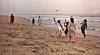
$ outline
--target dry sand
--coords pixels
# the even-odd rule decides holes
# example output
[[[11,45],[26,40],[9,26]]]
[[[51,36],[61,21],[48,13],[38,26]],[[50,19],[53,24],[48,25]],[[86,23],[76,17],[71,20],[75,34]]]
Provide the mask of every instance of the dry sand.
[[[51,29],[53,28],[48,28],[43,26],[39,27],[36,25],[33,26],[29,20],[19,17],[15,17],[16,19],[14,24],[9,24],[9,17],[7,16],[0,16],[0,55],[100,55],[100,37],[92,36],[88,36],[85,38],[81,37],[83,36],[79,34],[76,35],[76,41],[75,43],[71,43],[67,42],[67,38],[65,37],[62,38],[57,36],[55,33],[55,30]]]

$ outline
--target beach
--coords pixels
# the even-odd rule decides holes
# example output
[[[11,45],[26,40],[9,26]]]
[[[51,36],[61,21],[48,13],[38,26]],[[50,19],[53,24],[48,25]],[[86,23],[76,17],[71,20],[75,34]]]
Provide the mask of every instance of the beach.
[[[37,24],[33,25],[32,26],[31,21],[22,17],[15,17],[15,22],[14,24],[10,24],[9,22],[10,18],[11,17],[3,15],[1,16],[0,14],[0,55],[100,55],[100,37],[95,36],[91,35],[86,36],[86,38],[83,37],[82,34],[80,34],[76,33],[76,41],[75,43],[71,43],[67,41],[67,37],[58,37],[55,32],[56,30],[53,28],[48,27],[44,26],[40,26],[40,28]]]

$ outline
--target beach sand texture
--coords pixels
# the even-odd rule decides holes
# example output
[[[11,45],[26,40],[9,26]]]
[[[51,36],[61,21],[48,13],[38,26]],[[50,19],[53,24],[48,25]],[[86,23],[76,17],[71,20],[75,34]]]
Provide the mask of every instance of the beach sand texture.
[[[83,38],[83,36],[79,34],[76,34],[76,41],[75,43],[71,43],[67,42],[67,38],[65,37],[62,38],[57,36],[54,29],[47,27],[42,26],[40,27],[37,25],[32,25],[30,21],[24,18],[19,17],[15,17],[15,22],[14,24],[10,24],[9,21],[9,16],[0,16],[0,55],[100,55],[100,37],[90,36],[85,37],[87,38]]]

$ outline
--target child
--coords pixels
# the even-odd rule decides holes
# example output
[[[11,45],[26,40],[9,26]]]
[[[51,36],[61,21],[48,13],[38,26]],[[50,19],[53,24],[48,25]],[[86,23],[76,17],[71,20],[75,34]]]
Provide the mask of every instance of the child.
[[[86,38],[85,29],[87,29],[87,21],[88,20],[84,19],[84,22],[80,23],[82,24],[81,29],[81,31],[84,36],[85,39],[85,36]]]
[[[32,24],[34,25],[35,21],[34,17],[32,20]]]

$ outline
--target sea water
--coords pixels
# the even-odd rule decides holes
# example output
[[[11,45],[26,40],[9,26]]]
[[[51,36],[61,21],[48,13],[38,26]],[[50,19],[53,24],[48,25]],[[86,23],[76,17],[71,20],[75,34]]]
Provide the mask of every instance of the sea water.
[[[73,16],[73,18],[74,18],[77,30],[77,33],[81,33],[80,26],[81,28],[81,23],[85,20],[83,19],[87,19],[88,23],[87,21],[88,27],[86,31],[86,34],[97,36],[100,36],[100,17],[96,17],[95,15],[95,17],[85,16]],[[55,20],[58,21],[56,20],[61,20],[61,22],[64,28],[64,23],[66,18],[66,22],[67,20],[69,23],[70,19],[70,16],[66,15],[30,15],[26,14],[28,15],[19,15],[17,16],[28,18],[26,19],[32,20],[32,18],[35,18],[35,22],[37,22],[39,16],[40,16],[42,20],[42,24],[48,27],[58,28],[56,27],[58,26],[54,23],[54,19],[53,18],[57,19]]]

